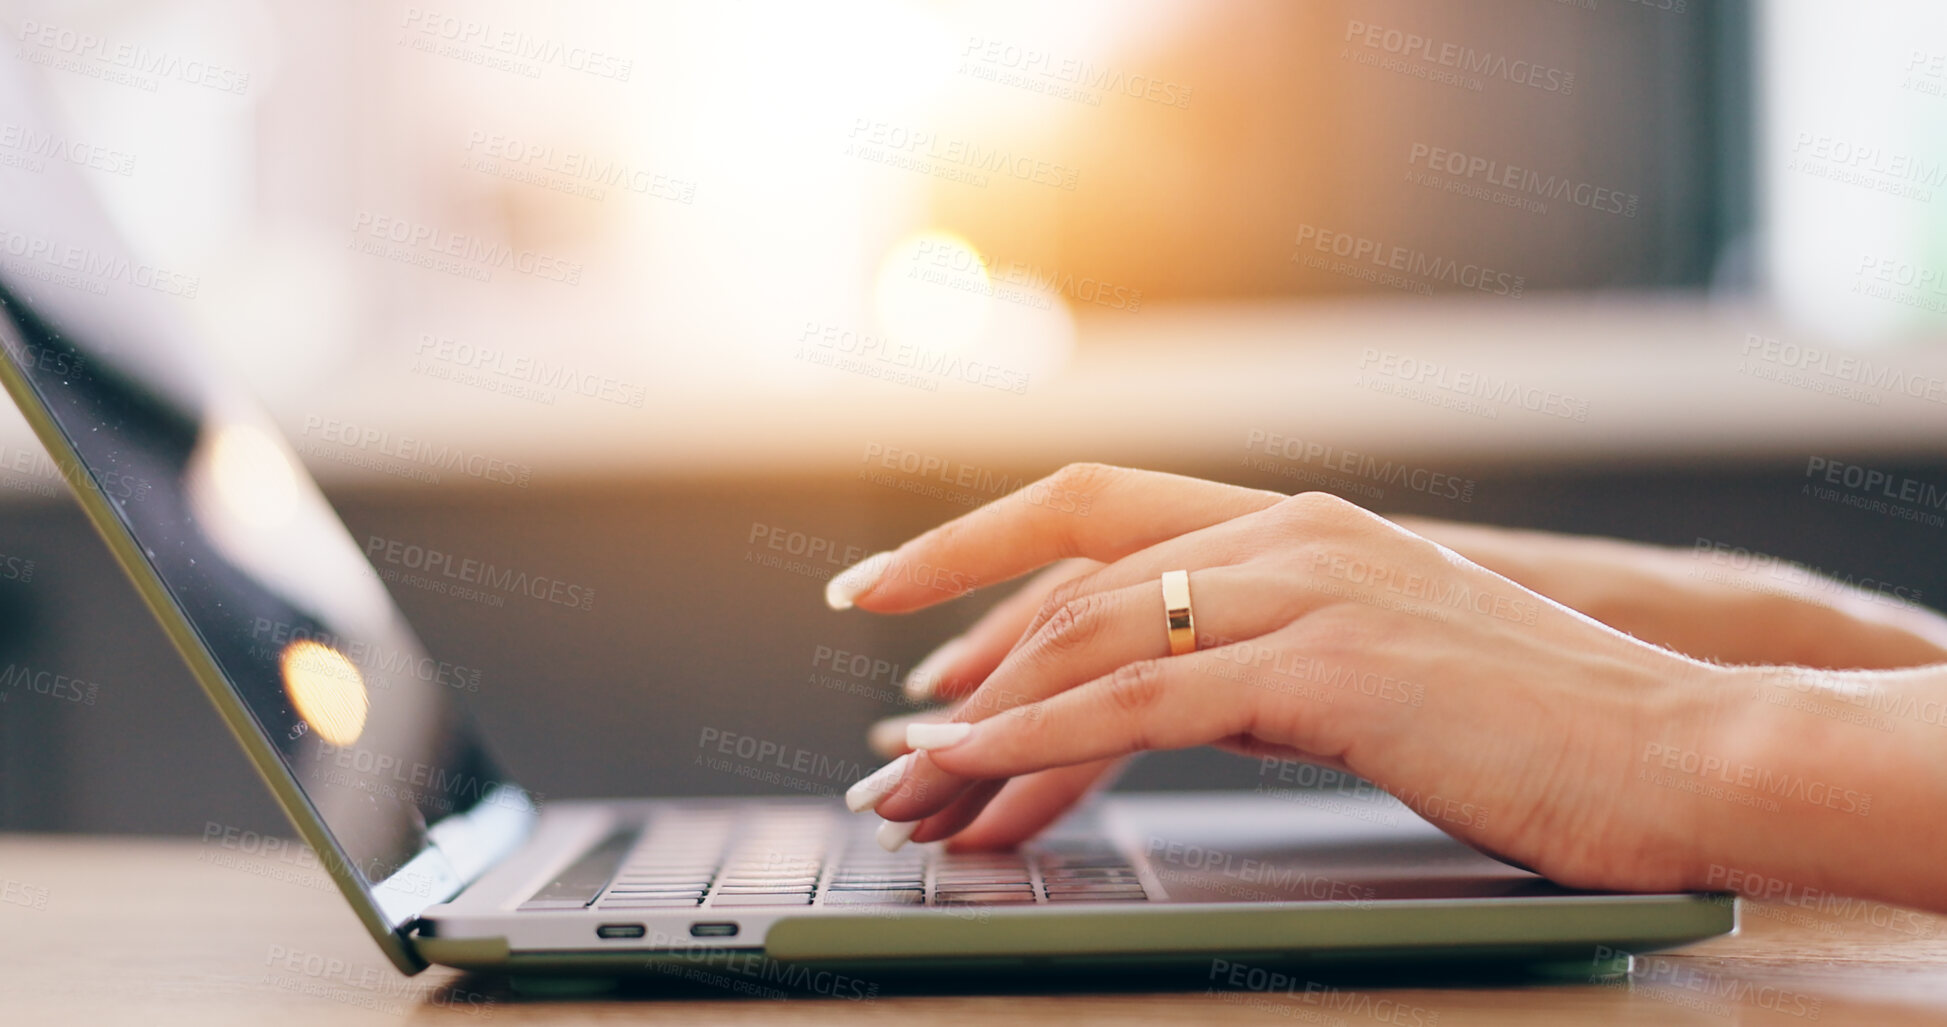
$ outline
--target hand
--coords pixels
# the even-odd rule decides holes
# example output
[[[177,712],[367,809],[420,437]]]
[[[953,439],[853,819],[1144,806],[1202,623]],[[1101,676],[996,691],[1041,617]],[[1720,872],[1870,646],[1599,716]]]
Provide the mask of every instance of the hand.
[[[1670,548],[1624,541],[1413,518],[1395,518],[1395,522],[1535,591],[1638,638],[1699,658],[1719,663],[1788,665],[1832,669],[1882,669],[1920,666],[1947,661],[1947,617],[1901,600],[1907,590],[1875,581],[1863,589],[1817,575],[1800,566],[1699,540],[1697,546]]]
[[[961,699],[984,681],[1000,664],[1033,619],[1048,594],[1062,583],[1100,568],[1094,560],[1076,559],[1055,563],[987,612],[966,632],[946,642],[914,668],[905,681],[905,692],[916,701]],[[953,837],[951,847],[961,850],[1006,849],[1034,836],[1091,792],[1110,783],[1126,761],[1112,758],[1027,774],[981,794],[992,797],[979,817]],[[913,751],[906,742],[910,724],[949,721],[956,709],[936,710],[888,718],[874,725],[867,740],[874,751],[890,760]]]
[[[1221,743],[1243,751],[1342,766],[1388,789],[1448,833],[1570,885],[1622,889],[1676,888],[1695,883],[1700,816],[1693,796],[1638,780],[1636,767],[1646,744],[1709,749],[1719,669],[1625,636],[1353,505],[1321,493],[1287,497],[1167,475],[1081,465],[942,526],[835,579],[835,597],[876,613],[915,610],[948,597],[913,567],[943,568],[980,584],[1009,579],[1063,558],[1086,557],[1105,564],[1053,588],[1014,645],[952,716],[960,736],[935,729],[922,751],[859,797],[921,842],[952,836],[973,824],[1008,779],[1090,764],[1144,750]],[[1188,569],[1202,651],[1168,657],[1158,576]],[[971,658],[940,669],[941,682],[982,678]],[[1064,493],[1084,494],[1087,504],[1050,504],[1036,497]]]

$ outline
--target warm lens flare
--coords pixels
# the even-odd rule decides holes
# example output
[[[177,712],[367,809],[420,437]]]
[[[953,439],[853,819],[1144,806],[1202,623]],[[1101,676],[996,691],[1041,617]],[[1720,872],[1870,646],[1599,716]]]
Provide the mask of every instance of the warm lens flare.
[[[256,528],[280,528],[290,519],[297,506],[297,478],[282,447],[266,432],[250,424],[228,423],[219,428],[212,443],[210,467],[217,494],[225,506],[246,524]]]
[[[933,350],[966,351],[983,337],[991,314],[993,286],[982,255],[962,237],[943,231],[930,231],[907,237],[890,249],[881,264],[875,288],[875,307],[881,329],[896,342]]]
[[[331,647],[311,640],[298,640],[285,647],[280,661],[287,694],[299,715],[324,741],[337,746],[348,746],[362,735],[369,707],[367,691],[362,676],[352,661]]]

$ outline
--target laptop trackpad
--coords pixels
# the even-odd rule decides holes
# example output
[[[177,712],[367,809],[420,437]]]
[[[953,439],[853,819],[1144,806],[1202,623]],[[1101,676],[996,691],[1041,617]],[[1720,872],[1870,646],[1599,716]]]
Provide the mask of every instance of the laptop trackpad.
[[[1400,802],[1382,794],[1353,802],[1322,793],[1295,798],[1244,793],[1110,797],[1101,810],[1100,828],[1144,861],[1173,902],[1319,901],[1359,905],[1385,899],[1526,896],[1567,893],[1538,876],[1482,854],[1441,832]]]

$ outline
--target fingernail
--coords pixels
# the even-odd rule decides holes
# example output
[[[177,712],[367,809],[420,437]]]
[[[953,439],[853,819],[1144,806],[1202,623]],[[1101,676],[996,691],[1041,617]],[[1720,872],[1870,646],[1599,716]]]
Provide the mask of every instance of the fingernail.
[[[972,732],[973,724],[966,722],[946,722],[942,723],[914,723],[907,726],[906,741],[908,746],[917,750],[938,750],[950,748],[964,741]]]
[[[875,554],[840,572],[828,582],[825,594],[826,601],[833,610],[846,610],[852,608],[855,599],[873,586],[884,573],[891,561],[893,552],[887,551]]]
[[[863,812],[874,809],[897,787],[913,761],[914,755],[909,753],[899,757],[850,787],[845,794],[845,803],[854,812]]]
[[[911,714],[887,718],[874,723],[868,730],[867,744],[876,753],[889,760],[905,752],[908,747],[905,740],[907,726],[914,721]]]
[[[908,843],[921,823],[917,821],[899,822],[887,821],[878,828],[875,837],[879,845],[888,852],[895,852]]]
[[[903,687],[908,700],[922,701],[931,697],[936,690],[943,670],[960,656],[969,644],[964,636],[956,636],[941,645],[921,660],[908,675]]]

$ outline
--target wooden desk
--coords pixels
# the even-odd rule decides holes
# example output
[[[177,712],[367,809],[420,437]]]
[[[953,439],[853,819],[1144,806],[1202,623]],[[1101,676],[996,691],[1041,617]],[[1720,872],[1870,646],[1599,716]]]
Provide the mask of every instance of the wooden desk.
[[[1780,905],[1746,906],[1741,935],[1641,960],[1630,982],[1607,985],[1458,988],[1349,988],[1302,997],[1257,992],[888,994],[860,1001],[805,994],[784,1001],[734,997],[726,987],[705,984],[634,996],[539,1000],[514,993],[504,981],[436,969],[408,980],[384,962],[320,872],[301,859],[248,856],[193,840],[0,836],[0,1024],[251,1025],[255,1027],[400,1023],[1007,1023],[1245,1023],[1453,1027],[1471,1024],[1621,1023],[1626,1024],[1947,1023],[1947,920],[1865,905],[1823,910]]]

